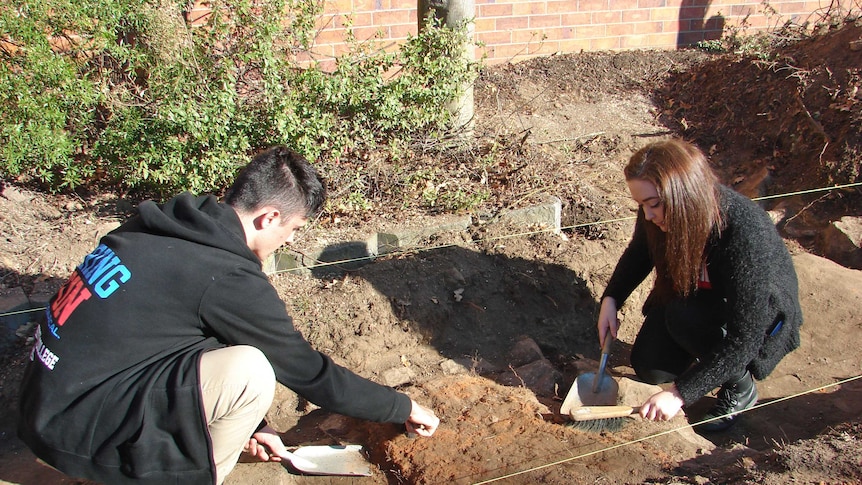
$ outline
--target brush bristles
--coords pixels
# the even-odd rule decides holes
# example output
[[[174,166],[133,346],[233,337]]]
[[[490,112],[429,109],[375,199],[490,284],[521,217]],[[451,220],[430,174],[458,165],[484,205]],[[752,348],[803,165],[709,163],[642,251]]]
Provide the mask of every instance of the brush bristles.
[[[618,431],[622,428],[625,418],[619,417],[614,418],[608,418],[591,420],[577,421],[571,421],[567,424],[576,429],[589,432],[599,433],[607,431],[608,432],[614,432]]]

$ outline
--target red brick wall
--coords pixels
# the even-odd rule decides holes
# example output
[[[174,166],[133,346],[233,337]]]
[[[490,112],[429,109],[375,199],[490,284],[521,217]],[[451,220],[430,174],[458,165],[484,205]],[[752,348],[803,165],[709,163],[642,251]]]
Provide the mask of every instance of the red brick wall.
[[[706,39],[719,39],[723,28],[738,26],[745,17],[752,28],[764,28],[792,20],[798,23],[815,18],[830,4],[804,0],[772,0],[768,3],[771,14],[760,0],[475,0],[475,40],[482,45],[476,49],[476,58],[484,56],[487,64],[518,61],[532,57],[585,51],[639,49],[648,48],[671,49]],[[323,67],[331,66],[333,57],[346,52],[345,34],[350,25],[357,40],[373,42],[382,49],[393,49],[408,36],[417,34],[417,0],[324,0],[324,11],[318,22],[319,34],[311,52],[300,57],[300,61],[316,60]],[[853,0],[836,0],[835,5],[847,3],[848,9]]]

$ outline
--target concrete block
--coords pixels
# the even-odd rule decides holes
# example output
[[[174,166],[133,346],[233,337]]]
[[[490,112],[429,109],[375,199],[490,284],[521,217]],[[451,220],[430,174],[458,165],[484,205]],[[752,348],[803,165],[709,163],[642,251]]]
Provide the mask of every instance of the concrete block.
[[[353,241],[331,245],[320,250],[302,255],[291,251],[277,252],[270,256],[263,264],[263,271],[267,274],[286,272],[296,274],[312,274],[319,276],[339,273],[344,270],[353,270],[371,262],[378,256],[400,251],[424,247],[427,239],[446,232],[459,232],[467,230],[473,223],[472,215],[445,215],[426,219],[423,224],[415,227],[396,227],[379,231],[364,241]],[[546,203],[504,213],[488,222],[536,226],[550,229],[556,234],[561,233],[561,202],[559,198],[551,196]]]
[[[561,221],[562,207],[561,200],[557,197],[551,195],[545,203],[533,206],[517,209],[499,214],[492,222],[516,225],[537,225],[544,228],[552,230],[555,235],[561,233]]]
[[[296,255],[291,252],[286,252],[276,251],[263,261],[262,266],[262,270],[265,274],[270,275],[282,272],[290,271],[298,268],[299,266],[296,260]]]
[[[39,312],[33,311],[29,311],[31,306],[27,297],[22,288],[16,287],[14,288],[0,288],[0,352],[4,353],[20,338],[19,331],[28,326],[30,321],[35,319]]]
[[[318,275],[322,274],[339,273],[345,270],[355,270],[373,261],[374,257],[372,252],[366,242],[362,241],[351,241],[347,242],[330,245],[314,255],[315,262],[312,263],[311,272]]]
[[[268,274],[286,272],[294,274],[312,274],[319,276],[356,269],[373,261],[374,255],[366,241],[351,241],[331,245],[320,250],[304,255],[293,252],[277,252],[270,256],[264,264],[264,272]]]
[[[42,307],[46,307],[50,301],[64,283],[66,281],[59,279],[55,279],[48,281],[40,281],[35,283],[33,290],[28,296],[30,303],[33,308]]]
[[[35,312],[28,312],[31,308],[29,299],[20,287],[6,289],[0,288],[0,322],[5,328],[14,332],[18,327],[33,319]]]
[[[472,217],[468,215],[447,215],[429,219],[426,223],[419,227],[409,228],[400,228],[384,229],[369,238],[367,245],[373,255],[382,255],[398,251],[405,250],[421,246],[423,241],[435,235],[447,232],[464,231],[472,224]]]

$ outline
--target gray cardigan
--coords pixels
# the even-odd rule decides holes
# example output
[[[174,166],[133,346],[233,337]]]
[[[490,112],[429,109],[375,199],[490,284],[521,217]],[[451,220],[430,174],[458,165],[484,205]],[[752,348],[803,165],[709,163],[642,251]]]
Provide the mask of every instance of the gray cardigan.
[[[800,344],[799,330],[803,319],[798,297],[797,277],[789,252],[768,215],[751,200],[725,186],[720,186],[721,211],[726,223],[725,230],[711,238],[706,248],[707,264],[713,291],[720,292],[727,301],[723,317],[728,333],[711,355],[704,357],[678,377],[675,384],[686,404],[691,404],[728,380],[735,369],[745,365],[757,379],[763,379],[772,372],[780,360]],[[613,297],[620,306],[653,269],[653,263],[648,246],[643,211],[639,210],[633,238],[618,263],[603,295]],[[773,325],[779,317],[784,324],[773,333]]]

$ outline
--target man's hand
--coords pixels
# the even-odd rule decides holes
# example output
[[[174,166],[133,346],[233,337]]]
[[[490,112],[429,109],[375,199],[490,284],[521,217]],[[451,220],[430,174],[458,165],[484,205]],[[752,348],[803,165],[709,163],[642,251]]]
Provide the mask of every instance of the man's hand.
[[[248,441],[242,451],[260,461],[271,461],[278,462],[282,460],[281,455],[287,451],[277,432],[267,424],[254,434]]]
[[[429,437],[433,435],[439,425],[440,421],[433,411],[421,405],[412,400],[412,407],[411,413],[405,424],[408,433],[414,433],[425,437]]]

